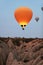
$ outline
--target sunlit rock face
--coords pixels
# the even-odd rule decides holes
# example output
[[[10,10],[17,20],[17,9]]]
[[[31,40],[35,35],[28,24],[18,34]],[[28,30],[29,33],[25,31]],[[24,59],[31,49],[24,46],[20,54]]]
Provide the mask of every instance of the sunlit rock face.
[[[0,38],[0,65],[43,65],[43,39],[36,38],[32,39],[34,38],[25,39],[27,38],[7,38],[3,39],[5,38]]]

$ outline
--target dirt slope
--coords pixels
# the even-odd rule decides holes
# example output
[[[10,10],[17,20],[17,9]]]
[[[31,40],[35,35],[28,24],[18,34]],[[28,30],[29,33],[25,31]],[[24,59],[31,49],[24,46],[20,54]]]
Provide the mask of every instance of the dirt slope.
[[[43,65],[43,39],[41,38],[42,39],[38,38],[33,38],[35,39],[31,38],[27,39],[28,38],[0,38],[0,65]]]

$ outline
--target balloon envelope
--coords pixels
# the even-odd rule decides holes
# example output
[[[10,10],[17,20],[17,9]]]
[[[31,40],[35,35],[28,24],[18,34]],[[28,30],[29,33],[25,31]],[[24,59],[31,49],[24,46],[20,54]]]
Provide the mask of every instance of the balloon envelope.
[[[24,30],[24,26],[25,28],[26,26],[30,21],[32,18],[32,14],[33,16],[32,10],[29,8],[23,7],[21,7],[15,10],[17,11],[14,12],[14,16],[19,24],[20,24],[23,30]]]
[[[43,7],[41,7],[42,12],[43,11]]]
[[[38,22],[39,18],[40,17],[35,17],[36,22]]]

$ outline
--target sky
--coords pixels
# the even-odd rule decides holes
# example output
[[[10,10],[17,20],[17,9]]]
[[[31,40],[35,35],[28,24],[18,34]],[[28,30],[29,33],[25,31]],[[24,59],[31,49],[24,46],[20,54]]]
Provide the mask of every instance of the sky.
[[[43,17],[42,19],[43,15],[43,10],[42,12],[41,8],[43,5],[43,0],[0,0],[0,37],[19,37],[32,38],[43,38]],[[21,26],[19,25],[14,17],[14,11],[18,8],[20,7],[27,7],[31,9],[32,9],[33,14],[32,18],[30,22],[25,28],[25,30],[22,30]],[[37,22],[36,23],[35,17],[39,16],[37,17],[39,17],[39,21]]]

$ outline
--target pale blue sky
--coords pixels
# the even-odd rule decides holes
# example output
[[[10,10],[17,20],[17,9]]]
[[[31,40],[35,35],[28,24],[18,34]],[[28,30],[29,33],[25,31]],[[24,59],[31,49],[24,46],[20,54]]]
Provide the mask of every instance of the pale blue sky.
[[[33,37],[31,38],[35,37],[33,38],[38,37],[43,38],[43,20],[42,15],[43,17],[43,11],[42,13],[41,8],[43,5],[43,0],[0,0],[0,36],[3,37],[29,37],[27,38]],[[18,7],[22,7],[20,6],[25,6],[32,9],[33,13],[33,16],[30,22],[26,27],[25,30],[22,30],[22,29],[15,19],[14,16],[14,12]],[[36,15],[37,16],[40,18],[38,22],[38,24],[35,20]]]

